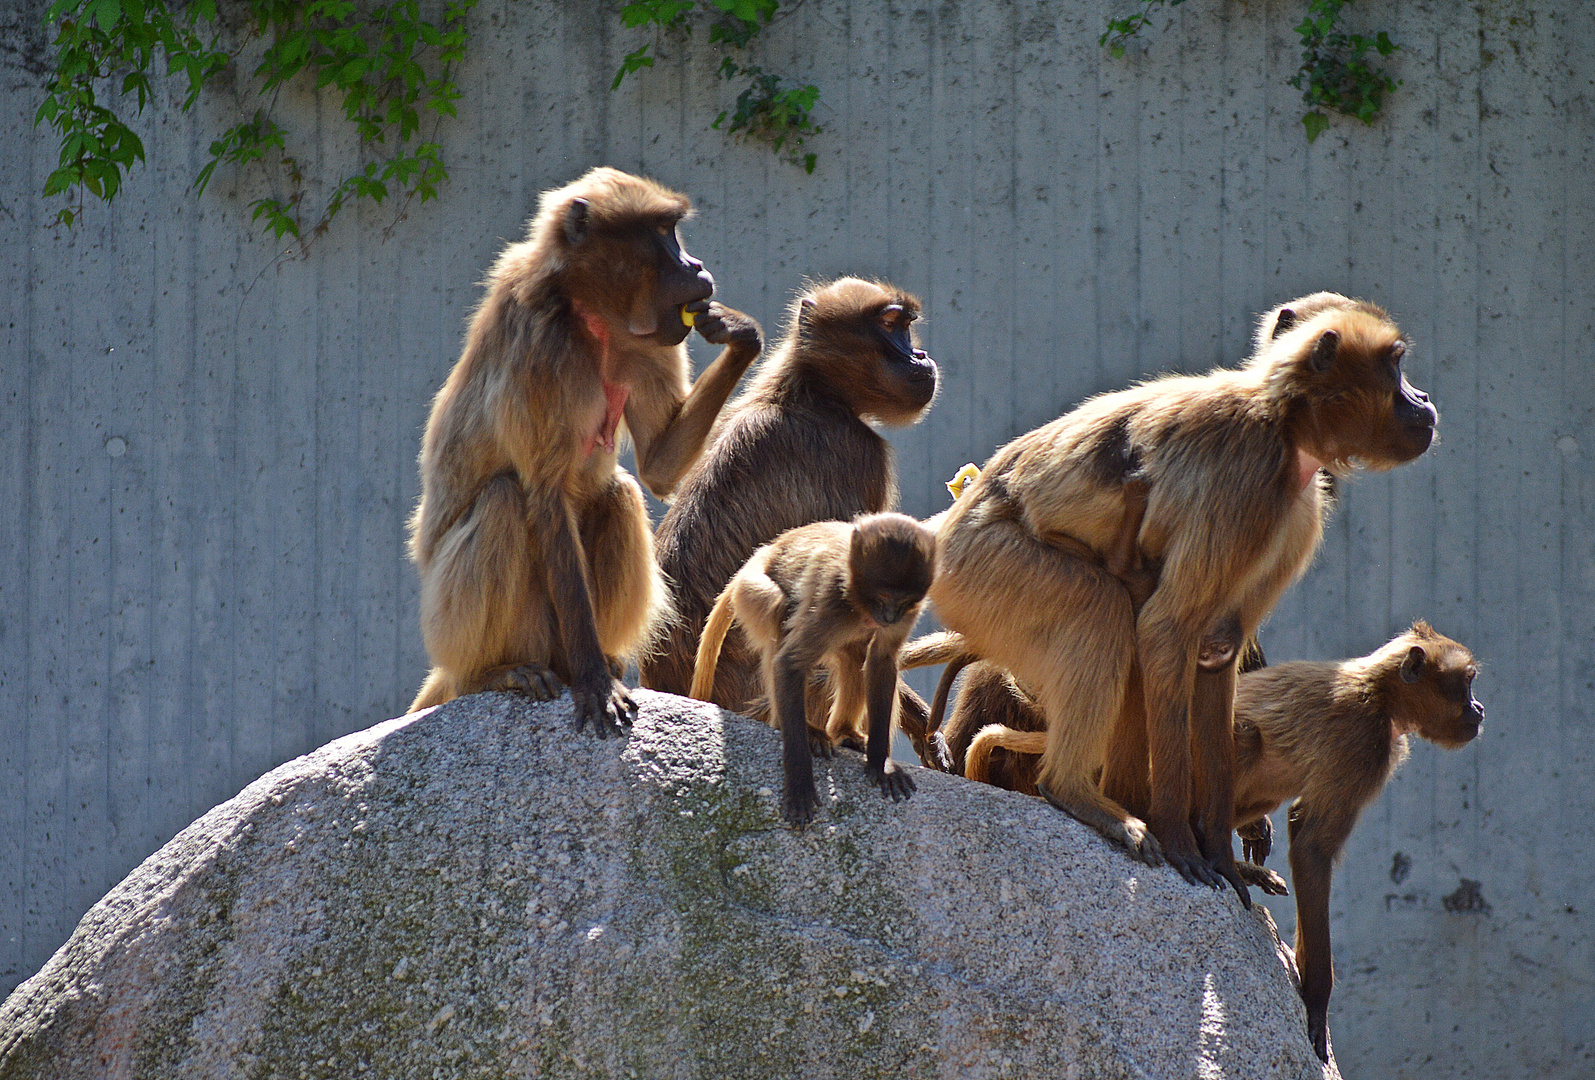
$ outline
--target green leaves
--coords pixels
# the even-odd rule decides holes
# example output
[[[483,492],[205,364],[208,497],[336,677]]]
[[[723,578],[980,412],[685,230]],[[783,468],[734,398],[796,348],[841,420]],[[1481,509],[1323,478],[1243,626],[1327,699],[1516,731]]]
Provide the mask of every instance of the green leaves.
[[[1370,50],[1384,58],[1400,48],[1384,30],[1372,37],[1338,32],[1335,28],[1343,6],[1351,0],[1311,0],[1305,18],[1295,29],[1303,44],[1302,66],[1288,81],[1292,86],[1303,91],[1303,100],[1310,110],[1301,119],[1310,143],[1330,125],[1325,109],[1354,117],[1371,126],[1382,109],[1384,95],[1399,86],[1384,70],[1369,63]]]
[[[202,195],[220,166],[261,166],[287,185],[288,196],[254,199],[252,219],[278,238],[320,235],[348,199],[434,198],[447,173],[437,141],[408,146],[420,131],[423,110],[432,112],[435,123],[454,114],[461,92],[451,77],[466,45],[466,18],[477,0],[445,0],[441,21],[423,19],[418,0],[375,3],[352,0],[238,0],[248,6],[252,36],[268,39],[254,74],[264,106],[210,144],[210,156],[192,185]],[[162,0],[53,0],[45,21],[56,28],[56,67],[36,116],[36,124],[50,123],[61,135],[61,165],[45,180],[46,197],[78,191],[78,205],[59,211],[56,221],[69,226],[81,218],[83,192],[109,202],[121,187],[122,171],[146,157],[141,140],[115,111],[95,100],[95,87],[120,74],[118,99],[136,98],[138,115],[153,95],[151,71],[157,51],[166,57],[168,75],[186,75],[187,93],[181,107],[190,110],[213,78],[230,67],[234,56],[220,46],[216,0],[193,0],[177,14]],[[313,226],[306,230],[301,217],[306,182],[296,159],[286,152],[292,135],[272,120],[278,89],[302,75],[312,77],[316,88],[336,92],[362,146],[387,149],[334,187]]]
[[[1369,50],[1384,58],[1400,48],[1384,30],[1371,37],[1344,34],[1335,30],[1342,9],[1350,0],[1309,0],[1302,22],[1294,28],[1303,43],[1303,63],[1287,82],[1303,92],[1303,100],[1310,109],[1301,119],[1309,144],[1331,124],[1324,110],[1339,112],[1372,125],[1382,110],[1384,96],[1400,84],[1369,62]],[[1139,10],[1125,17],[1110,19],[1098,42],[1116,58],[1123,58],[1130,40],[1151,22],[1153,9],[1177,6],[1185,0],[1139,0]]]
[[[820,92],[814,85],[788,86],[781,77],[754,65],[742,65],[726,54],[717,73],[724,79],[744,82],[734,110],[722,111],[710,127],[723,130],[741,141],[764,142],[776,155],[813,173],[818,155],[801,150],[807,137],[822,133],[811,117]],[[629,28],[653,26],[656,38],[625,56],[610,86],[616,90],[627,76],[656,64],[651,51],[665,31],[691,36],[695,4],[689,0],[632,0],[621,7],[621,21]],[[709,45],[740,50],[748,46],[779,9],[779,0],[702,0],[697,9],[714,20],[709,25]]]

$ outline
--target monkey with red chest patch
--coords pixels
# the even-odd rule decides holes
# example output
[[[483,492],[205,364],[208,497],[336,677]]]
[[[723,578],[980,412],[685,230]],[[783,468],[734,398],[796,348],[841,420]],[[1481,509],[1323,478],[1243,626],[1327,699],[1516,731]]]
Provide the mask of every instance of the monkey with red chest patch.
[[[432,669],[411,707],[412,711],[483,689],[515,690],[545,699],[570,686],[578,729],[590,724],[600,736],[623,729],[637,709],[614,672],[648,640],[668,606],[637,481],[615,464],[623,431],[632,437],[640,478],[660,497],[668,496],[698,456],[722,406],[763,345],[756,321],[710,300],[714,278],[682,247],[676,228],[691,208],[687,199],[650,181],[601,167],[562,188],[544,193],[526,240],[506,247],[489,275],[486,294],[473,315],[462,354],[433,403],[421,452],[422,497],[411,522],[410,551],[421,573],[421,625]],[[684,343],[691,322],[706,339],[726,347],[692,384]]]

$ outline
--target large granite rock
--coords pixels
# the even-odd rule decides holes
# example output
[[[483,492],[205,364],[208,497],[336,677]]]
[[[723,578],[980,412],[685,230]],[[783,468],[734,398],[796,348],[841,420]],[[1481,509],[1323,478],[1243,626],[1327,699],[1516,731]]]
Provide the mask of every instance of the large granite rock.
[[[1235,899],[1134,864],[1084,828],[1038,801],[918,769],[919,795],[894,806],[866,785],[858,754],[820,764],[821,817],[801,834],[778,822],[778,739],[773,731],[698,702],[641,692],[642,716],[629,740],[603,742],[572,732],[565,701],[536,706],[509,695],[479,695],[349,736],[271,772],[185,830],[98,903],[47,966],[0,1005],[0,1080],[63,1078],[637,1077],[641,1078],[1086,1077],[1335,1077],[1313,1057],[1296,993],[1266,915],[1245,913]]]

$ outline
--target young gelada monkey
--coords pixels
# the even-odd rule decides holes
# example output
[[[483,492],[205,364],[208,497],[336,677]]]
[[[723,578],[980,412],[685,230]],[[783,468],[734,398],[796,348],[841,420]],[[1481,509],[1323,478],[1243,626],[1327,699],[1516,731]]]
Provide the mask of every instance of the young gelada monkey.
[[[747,390],[727,408],[712,442],[686,478],[658,529],[658,556],[671,590],[675,616],[639,665],[643,686],[680,695],[689,692],[703,623],[726,584],[757,548],[790,529],[820,521],[848,521],[860,514],[894,510],[898,495],[890,447],[871,422],[895,426],[915,423],[930,406],[937,388],[937,365],[917,344],[912,327],[921,309],[916,297],[888,283],[846,277],[807,286],[790,306],[784,339],[767,356]],[[758,655],[735,630],[724,643],[711,700],[729,709],[756,716],[762,711],[763,682]],[[904,685],[904,700],[923,718],[923,704]]]
[[[759,654],[772,721],[782,734],[784,775],[783,816],[798,828],[812,820],[819,799],[813,781],[811,739],[832,744],[848,737],[866,736],[866,766],[886,796],[898,801],[910,796],[915,786],[906,771],[889,757],[891,724],[898,697],[897,653],[916,619],[934,572],[935,536],[916,520],[894,512],[860,517],[853,522],[822,522],[790,530],[756,551],[721,593],[707,621],[698,649],[691,696],[710,701],[722,641],[735,620]],[[828,668],[833,688],[830,717],[822,734],[810,730],[805,707],[809,675],[819,664]],[[867,727],[861,731],[860,719],[867,714]]]
[[[1328,1060],[1327,1005],[1333,984],[1329,916],[1331,869],[1363,809],[1375,800],[1407,754],[1407,736],[1413,733],[1449,750],[1464,746],[1478,734],[1485,712],[1470,690],[1478,667],[1469,649],[1419,622],[1368,656],[1331,663],[1293,662],[1255,672],[1239,678],[1235,703],[1235,816],[1247,858],[1260,865],[1269,853],[1272,832],[1266,816],[1289,798],[1289,859],[1297,909],[1296,954],[1311,1040],[1320,1059]]]
[[[613,671],[648,639],[666,604],[640,489],[615,463],[622,431],[632,436],[640,477],[661,498],[671,492],[698,455],[723,403],[763,345],[757,322],[709,300],[713,277],[681,247],[676,225],[690,212],[688,199],[645,179],[598,167],[566,187],[544,193],[526,240],[506,247],[489,275],[486,294],[473,315],[462,354],[433,403],[421,451],[422,496],[410,525],[410,551],[421,573],[421,627],[432,667],[411,711],[484,689],[518,690],[539,698],[554,697],[561,682],[570,686],[578,729],[590,723],[600,737],[628,723],[636,707]],[[693,321],[706,340],[727,346],[690,387],[685,338]]]
[[[931,595],[945,626],[962,635],[969,654],[999,665],[1031,690],[1048,724],[1038,789],[1053,803],[1150,864],[1167,861],[1191,881],[1230,883],[1248,900],[1232,851],[1232,716],[1235,663],[1261,620],[1312,558],[1324,527],[1319,468],[1390,467],[1423,454],[1433,437],[1437,412],[1400,372],[1408,341],[1386,314],[1374,305],[1341,297],[1271,338],[1239,369],[1158,379],[1098,398],[999,449],[970,490],[953,505],[938,531],[938,568]],[[1157,569],[1157,586],[1137,613],[1129,589],[1102,564],[1130,509],[1123,491],[1131,479],[1149,486],[1137,548]]]

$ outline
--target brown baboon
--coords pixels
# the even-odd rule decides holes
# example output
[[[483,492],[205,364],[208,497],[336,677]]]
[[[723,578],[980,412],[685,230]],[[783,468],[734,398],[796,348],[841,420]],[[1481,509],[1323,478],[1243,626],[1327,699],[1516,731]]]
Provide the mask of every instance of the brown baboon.
[[[600,736],[627,724],[636,707],[614,673],[619,661],[638,650],[666,605],[640,489],[615,460],[622,424],[634,442],[639,474],[652,491],[665,496],[696,459],[722,405],[762,345],[757,322],[709,300],[714,280],[681,246],[675,228],[691,209],[687,199],[645,179],[599,167],[564,188],[545,192],[525,241],[507,246],[488,277],[486,294],[473,315],[461,357],[434,401],[421,452],[422,498],[410,524],[410,550],[422,576],[420,625],[433,668],[411,707],[415,710],[483,689],[515,689],[545,699],[570,686],[578,729],[590,722]],[[727,346],[689,389],[685,339],[689,316],[706,339]]]
[[[1165,858],[1190,881],[1229,882],[1249,902],[1231,850],[1233,747],[1230,733],[1236,660],[1262,618],[1310,561],[1323,530],[1319,467],[1345,472],[1355,463],[1384,469],[1422,454],[1433,438],[1436,410],[1400,374],[1406,340],[1384,312],[1370,304],[1348,300],[1317,310],[1267,342],[1241,369],[1161,378],[1092,401],[1001,448],[943,521],[938,536],[938,569],[930,595],[945,626],[963,635],[969,653],[998,664],[1032,692],[1048,723],[1038,788],[1050,801],[1152,865]],[[1121,488],[1132,477],[1150,487],[1137,547],[1158,568],[1156,588],[1136,615],[1128,589],[1101,564],[1128,512]],[[1141,726],[1151,755],[1112,734]]]
[[[911,518],[892,512],[861,517],[852,523],[822,522],[790,530],[756,551],[720,594],[705,626],[698,649],[691,696],[710,701],[723,641],[734,620],[757,651],[773,724],[782,732],[784,775],[783,814],[792,825],[803,826],[811,820],[818,801],[812,775],[811,744],[827,747],[845,739],[865,738],[867,769],[893,801],[907,798],[915,788],[910,776],[889,757],[891,720],[897,698],[897,653],[916,619],[934,569],[935,535]],[[830,715],[823,732],[815,732],[808,719],[806,699],[810,673],[821,664],[828,669],[833,691]]]
[[[792,305],[784,339],[767,359],[750,387],[730,406],[709,448],[687,477],[658,530],[658,556],[671,589],[675,616],[640,666],[644,686],[680,694],[689,692],[701,628],[717,596],[754,550],[789,529],[823,520],[843,520],[896,507],[897,489],[889,444],[866,421],[903,425],[916,421],[927,409],[936,390],[937,366],[915,343],[911,327],[921,308],[916,298],[892,286],[852,277],[807,289]],[[712,701],[735,711],[759,714],[762,685],[757,655],[738,632],[731,633],[718,666]],[[906,704],[923,724],[923,703],[904,686]]]
[[[1368,656],[1333,663],[1291,662],[1246,675],[1238,682],[1235,704],[1235,822],[1241,826],[1246,858],[1262,864],[1272,843],[1267,815],[1289,798],[1289,859],[1297,909],[1296,954],[1311,1040],[1320,1059],[1328,1060],[1327,1006],[1333,983],[1329,919],[1331,869],[1363,809],[1376,799],[1407,754],[1407,734],[1416,734],[1446,749],[1462,747],[1477,735],[1485,713],[1470,687],[1478,669],[1470,650],[1419,622]]]

